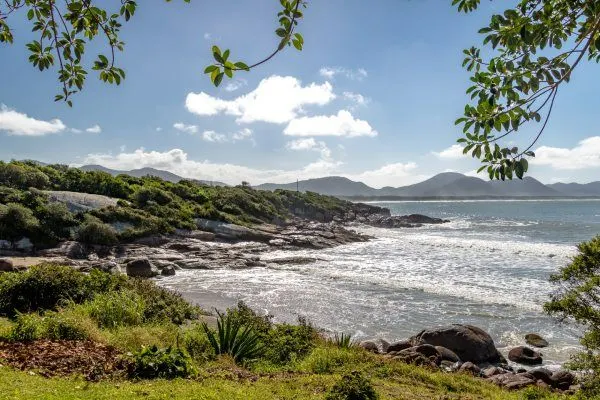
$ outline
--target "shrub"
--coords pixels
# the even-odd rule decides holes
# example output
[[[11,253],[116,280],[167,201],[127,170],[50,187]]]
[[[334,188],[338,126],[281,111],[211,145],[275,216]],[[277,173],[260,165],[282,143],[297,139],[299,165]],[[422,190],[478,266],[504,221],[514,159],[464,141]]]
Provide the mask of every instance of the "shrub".
[[[7,240],[13,242],[25,237],[35,236],[39,227],[39,222],[30,209],[16,203],[10,203],[5,206],[0,204],[0,239]]]
[[[227,309],[227,313],[232,319],[232,320],[241,325],[250,327],[262,338],[266,338],[269,334],[273,325],[272,321],[273,317],[272,315],[259,315],[252,309],[242,301],[238,301],[237,306],[234,308]]]
[[[144,207],[151,203],[155,203],[161,206],[169,204],[173,199],[171,194],[163,190],[156,187],[140,187],[133,195],[133,199],[139,206]]]
[[[108,245],[112,245],[118,242],[116,230],[109,225],[102,222],[98,219],[90,216],[86,216],[86,220],[84,222],[79,228],[76,235],[77,241],[87,244]]]
[[[266,357],[271,361],[278,364],[284,364],[297,359],[305,357],[313,348],[318,337],[316,329],[307,323],[305,319],[299,319],[299,325],[281,324],[276,325],[269,333],[266,343]]]
[[[185,332],[183,338],[183,346],[192,359],[200,363],[208,361],[214,358],[215,354],[214,350],[208,337],[202,326],[197,325]]]
[[[325,398],[327,400],[375,400],[379,398],[371,382],[367,379],[359,372],[355,371],[344,375],[329,391]]]
[[[169,347],[165,349],[160,349],[156,346],[145,348],[133,355],[133,363],[129,371],[130,378],[147,379],[154,379],[159,378],[166,379],[183,378],[187,377],[192,373],[192,369],[189,360],[181,350]]]
[[[58,240],[70,238],[71,234],[70,229],[78,224],[73,215],[63,203],[53,202],[39,209],[37,213],[41,223],[44,234],[51,236],[51,239],[56,239]]]
[[[128,290],[98,294],[94,298],[94,299],[80,306],[92,319],[96,321],[99,327],[111,329],[120,326],[130,326],[141,325],[144,321],[145,303],[139,294]]]
[[[20,342],[26,342],[36,340],[40,338],[43,332],[43,320],[41,316],[37,314],[17,314],[15,324],[9,334],[9,340]]]
[[[600,284],[600,236],[596,236],[591,241],[578,244],[578,253],[572,260],[570,264],[560,269],[559,273],[551,275],[551,281],[559,286],[559,290],[551,296],[551,300],[544,305],[545,311],[556,317],[562,322],[569,320],[574,321],[585,328],[581,343],[587,350],[573,359],[569,367],[585,372],[583,382],[583,392],[588,396],[600,395],[600,356],[598,352],[600,348],[600,327],[598,323],[600,319],[600,299],[597,295]]]
[[[11,272],[0,275],[0,314],[6,316],[13,317],[20,312],[31,312],[41,310],[53,310],[63,301],[72,300],[78,303],[88,299],[91,295],[86,287],[86,276],[72,268],[52,265],[39,265],[31,268],[25,272]]]
[[[219,355],[224,354],[228,354],[237,362],[251,361],[257,358],[262,354],[263,348],[258,335],[251,325],[245,325],[231,313],[224,314],[217,312],[217,330],[216,335],[203,321],[202,326],[215,353]]]
[[[44,338],[52,340],[85,340],[90,338],[90,331],[94,331],[94,327],[90,326],[93,321],[89,321],[85,316],[77,316],[71,313],[70,312],[59,312],[49,312],[44,315],[43,331],[39,334],[40,338]]]
[[[185,300],[180,294],[158,286],[152,281],[141,279],[128,279],[124,286],[139,295],[145,305],[143,317],[145,322],[155,322],[170,321],[178,325],[182,324],[189,319],[196,319],[202,310],[192,305]]]
[[[346,349],[350,348],[354,346],[354,343],[350,334],[346,334],[342,332],[343,333],[337,334],[339,333],[335,333],[332,341],[337,347]]]

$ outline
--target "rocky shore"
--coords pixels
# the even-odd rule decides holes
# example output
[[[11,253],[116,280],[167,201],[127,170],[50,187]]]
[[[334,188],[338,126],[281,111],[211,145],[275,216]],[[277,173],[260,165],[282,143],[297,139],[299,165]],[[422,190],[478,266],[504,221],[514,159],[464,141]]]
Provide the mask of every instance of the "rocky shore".
[[[530,367],[542,364],[542,354],[528,346],[519,346],[512,349],[508,355],[511,365],[497,349],[491,336],[480,328],[469,325],[454,324],[450,326],[424,330],[406,340],[390,343],[382,339],[361,342],[359,345],[365,349],[392,359],[451,372],[467,373],[481,378],[510,390],[515,390],[535,385],[549,389],[574,392],[579,389],[574,374],[565,370],[551,371],[542,367]],[[546,340],[534,334],[529,334],[524,339],[531,344],[530,338],[535,336],[537,345],[548,345]]]

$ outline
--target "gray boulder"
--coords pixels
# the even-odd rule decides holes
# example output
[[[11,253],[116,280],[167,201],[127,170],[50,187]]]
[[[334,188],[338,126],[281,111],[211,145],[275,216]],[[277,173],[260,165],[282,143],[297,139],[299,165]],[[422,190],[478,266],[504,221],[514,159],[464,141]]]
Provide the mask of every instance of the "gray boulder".
[[[538,365],[542,364],[542,355],[530,348],[525,346],[519,346],[510,350],[508,356],[509,360],[520,364],[527,365]]]
[[[510,390],[518,390],[528,386],[535,385],[536,381],[532,375],[525,373],[516,374],[512,373],[507,373],[503,374],[497,375],[491,377],[486,380],[504,388]]]
[[[379,349],[376,343],[372,341],[363,341],[359,343],[359,347],[360,347],[370,352],[377,353],[379,353]]]
[[[173,266],[165,266],[161,271],[161,275],[164,276],[173,276],[176,274],[176,270],[175,269]]]
[[[413,347],[412,342],[408,340],[405,340],[396,342],[390,344],[389,345],[386,352],[390,352],[394,351],[395,352],[403,350],[408,348]]]
[[[477,327],[469,325],[454,324],[450,326],[422,331],[410,339],[413,344],[429,344],[435,346],[441,346],[455,353],[464,362],[470,361],[476,364],[485,363],[501,363],[505,361],[504,358],[495,347],[493,340],[489,334]]]
[[[465,362],[460,366],[459,371],[459,372],[466,373],[470,374],[474,376],[480,376],[481,374],[481,370],[478,366],[471,362]]]
[[[550,386],[563,390],[569,390],[570,386],[574,384],[575,380],[574,374],[568,371],[564,370],[558,370],[553,373],[550,378],[551,380]]]
[[[157,276],[159,273],[158,269],[146,258],[140,258],[129,261],[126,265],[126,272],[128,276],[133,277],[149,278]]]
[[[435,346],[442,358],[442,360],[450,361],[454,363],[456,362],[460,362],[461,361],[459,357],[452,351],[442,346]]]

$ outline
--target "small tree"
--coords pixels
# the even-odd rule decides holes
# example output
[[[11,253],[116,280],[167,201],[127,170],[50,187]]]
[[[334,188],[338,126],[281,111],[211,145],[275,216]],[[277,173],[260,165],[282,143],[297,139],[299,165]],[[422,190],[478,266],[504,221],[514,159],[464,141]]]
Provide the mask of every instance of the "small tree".
[[[77,241],[87,244],[112,245],[118,242],[116,230],[113,227],[101,221],[97,218],[89,216],[86,216],[86,220],[80,227],[77,233]]]
[[[578,323],[585,328],[581,343],[587,350],[575,356],[570,364],[571,368],[588,372],[585,378],[584,390],[588,396],[595,396],[600,395],[600,337],[600,235],[588,242],[578,244],[578,253],[569,265],[565,266],[556,274],[551,276],[551,281],[559,286],[558,290],[551,296],[551,300],[544,305],[544,310],[562,322],[570,320]]]

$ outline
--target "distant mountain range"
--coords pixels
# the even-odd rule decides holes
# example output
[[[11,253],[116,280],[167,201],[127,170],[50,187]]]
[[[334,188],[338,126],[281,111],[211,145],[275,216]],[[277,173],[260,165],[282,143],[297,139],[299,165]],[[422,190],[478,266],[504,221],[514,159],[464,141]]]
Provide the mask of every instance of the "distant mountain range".
[[[300,191],[309,191],[341,197],[358,198],[477,198],[488,198],[541,197],[550,198],[555,197],[600,197],[600,182],[594,182],[586,184],[568,183],[558,183],[546,185],[531,177],[526,177],[522,180],[502,181],[488,181],[475,177],[466,176],[459,173],[448,172],[436,175],[431,178],[419,183],[402,187],[384,187],[380,189],[375,189],[361,182],[356,182],[344,177],[337,176],[306,180],[285,184],[274,184],[270,183],[255,186],[256,189],[269,190],[281,189],[296,190],[297,184]]]
[[[144,168],[131,170],[127,171],[110,169],[100,165],[85,165],[79,168],[85,171],[99,171],[108,173],[114,176],[121,174],[129,175],[134,177],[155,176],[167,181],[174,182],[178,182],[185,179],[211,186],[230,186],[222,182],[191,179],[182,177],[168,171],[152,168]]]

